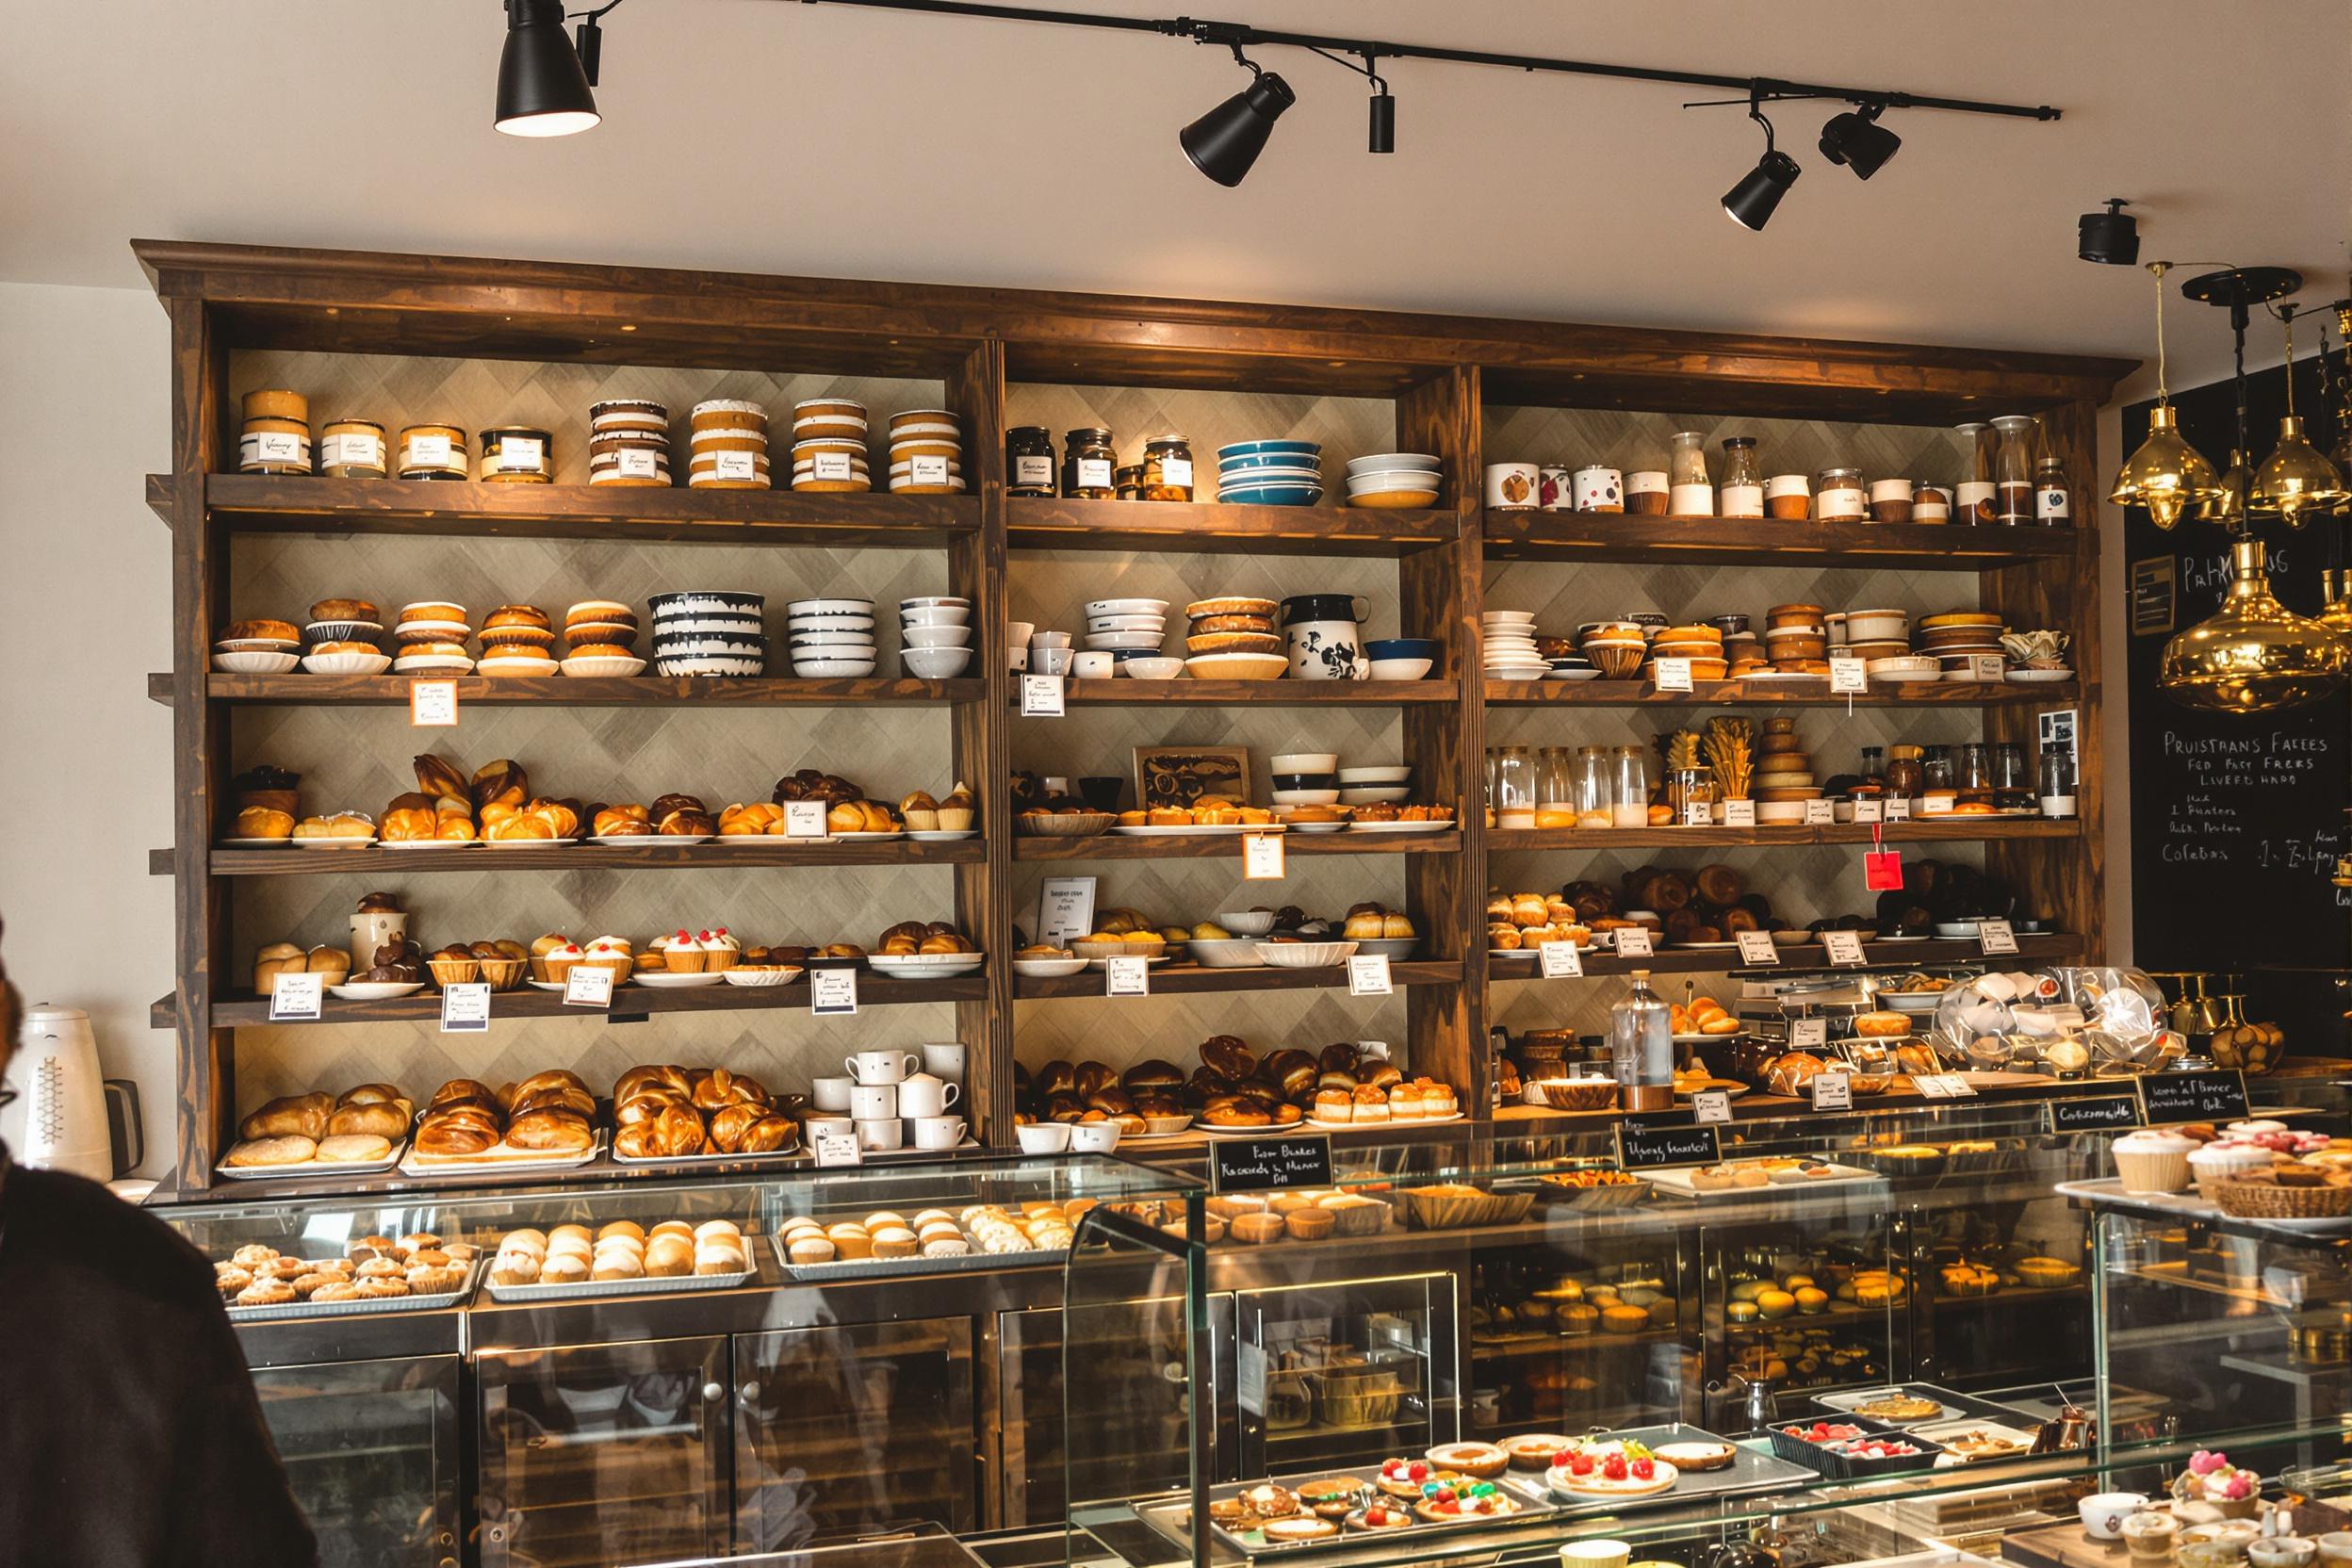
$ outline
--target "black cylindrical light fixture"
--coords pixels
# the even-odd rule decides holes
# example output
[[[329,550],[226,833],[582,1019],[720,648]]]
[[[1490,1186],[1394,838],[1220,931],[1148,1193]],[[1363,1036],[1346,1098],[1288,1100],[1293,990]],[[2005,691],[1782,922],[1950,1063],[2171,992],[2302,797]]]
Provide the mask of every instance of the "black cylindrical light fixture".
[[[2136,265],[2139,248],[2136,220],[2121,209],[2128,204],[2125,199],[2110,198],[2105,202],[2106,211],[2082,214],[2078,220],[2078,254],[2081,259],[2097,263],[2130,266]]]
[[[1788,155],[1768,150],[1756,166],[1723,199],[1723,209],[1735,221],[1751,230],[1760,231],[1769,220],[1780,200],[1801,172],[1800,168]]]
[[[1396,122],[1396,100],[1383,87],[1369,99],[1369,152],[1376,154],[1393,154],[1395,150]]]
[[[508,29],[499,65],[495,124],[498,131],[514,136],[547,137],[570,135],[592,128],[601,121],[586,74],[566,29],[563,0],[506,0]]]
[[[1248,88],[1221,103],[1183,129],[1179,139],[1186,155],[1199,170],[1218,184],[1233,188],[1242,181],[1264,148],[1278,117],[1296,103],[1295,93],[1277,74],[1260,74]]]
[[[1884,106],[1868,104],[1858,110],[1850,110],[1835,116],[1824,125],[1819,143],[1820,151],[1831,163],[1847,165],[1861,179],[1868,180],[1900,149],[1901,138],[1876,122]]]

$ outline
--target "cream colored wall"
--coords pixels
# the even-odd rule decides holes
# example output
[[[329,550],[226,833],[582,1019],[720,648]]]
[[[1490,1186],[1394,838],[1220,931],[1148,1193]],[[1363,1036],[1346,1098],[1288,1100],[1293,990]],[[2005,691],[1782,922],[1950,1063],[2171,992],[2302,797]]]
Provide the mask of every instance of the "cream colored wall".
[[[0,914],[8,923],[0,953],[27,1001],[79,1006],[91,1015],[106,1073],[137,1079],[150,1131],[146,1174],[156,1174],[170,1144],[173,1078],[171,1033],[147,1027],[148,1006],[173,986],[171,883],[146,874],[147,853],[172,840],[172,737],[169,711],[145,698],[145,676],[170,667],[171,536],[142,501],[142,476],[170,465],[169,341],[166,318],[153,295],[143,291],[0,284]]]

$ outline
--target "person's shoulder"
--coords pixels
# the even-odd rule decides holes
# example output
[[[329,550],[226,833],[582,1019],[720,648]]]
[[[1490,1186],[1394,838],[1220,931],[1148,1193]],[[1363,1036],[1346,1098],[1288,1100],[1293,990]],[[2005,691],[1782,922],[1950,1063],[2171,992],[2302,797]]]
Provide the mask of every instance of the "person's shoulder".
[[[37,1258],[47,1266],[105,1278],[127,1292],[159,1300],[183,1301],[212,1297],[212,1268],[200,1252],[163,1221],[119,1199],[101,1185],[72,1174],[19,1167],[9,1169],[5,1180],[8,1248],[0,1250],[0,1263]]]

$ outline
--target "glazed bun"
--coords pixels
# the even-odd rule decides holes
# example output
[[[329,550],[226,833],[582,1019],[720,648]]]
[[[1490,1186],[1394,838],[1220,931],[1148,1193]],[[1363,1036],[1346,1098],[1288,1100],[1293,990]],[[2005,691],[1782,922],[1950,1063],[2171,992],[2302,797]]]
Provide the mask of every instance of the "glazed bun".
[[[502,605],[492,611],[484,619],[482,630],[522,628],[543,631],[551,630],[550,620],[545,612],[528,605]]]
[[[282,839],[290,838],[296,822],[290,813],[270,808],[254,807],[241,809],[236,818],[237,836],[244,838],[260,838]]]
[[[381,654],[382,650],[372,643],[349,640],[334,640],[314,644],[308,651],[313,655],[355,654]]]
[[[380,622],[381,613],[377,606],[367,600],[355,598],[327,598],[314,603],[310,608],[310,617],[315,622],[352,621],[363,622]]]
[[[601,658],[625,659],[634,657],[629,648],[612,644],[573,645],[568,657],[589,659]]]
[[[261,618],[236,622],[225,630],[224,640],[271,639],[298,643],[302,640],[300,629],[287,621],[270,618]]]
[[[466,611],[463,606],[444,601],[419,601],[402,606],[398,615],[400,622],[438,622],[464,625],[466,620]]]

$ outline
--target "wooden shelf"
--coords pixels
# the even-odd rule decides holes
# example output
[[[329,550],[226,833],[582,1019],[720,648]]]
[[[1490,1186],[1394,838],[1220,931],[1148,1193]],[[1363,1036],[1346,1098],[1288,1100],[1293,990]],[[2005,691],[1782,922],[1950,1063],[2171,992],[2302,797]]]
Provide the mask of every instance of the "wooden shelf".
[[[1461,682],[1447,678],[1406,681],[1279,679],[1266,681],[1170,679],[1098,678],[1067,680],[1064,694],[1065,706],[1244,705],[1260,706],[1370,707],[1458,702],[1461,696]]]
[[[2066,840],[2080,837],[2080,820],[1953,818],[1931,820],[1914,819],[1889,824],[1775,825],[1746,827],[1669,825],[1621,829],[1554,828],[1491,830],[1486,837],[1490,852],[1804,845],[1884,842],[1990,841]]]
[[[985,841],[919,841],[901,839],[869,842],[812,842],[765,837],[744,843],[678,844],[656,837],[625,846],[585,842],[562,846],[478,847],[444,850],[397,850],[380,846],[346,850],[213,848],[208,860],[215,876],[272,876],[447,873],[479,874],[502,871],[712,870],[745,867],[794,867],[977,864],[987,859]],[[173,874],[172,850],[150,851],[151,874]]]
[[[1165,838],[1105,834],[1081,838],[1020,837],[1015,840],[1015,859],[1055,860],[1241,858],[1243,835]],[[1380,854],[1460,854],[1462,836],[1457,831],[1428,834],[1284,833],[1285,855]]]
[[[988,684],[980,678],[936,680],[882,677],[837,679],[640,677],[585,679],[568,677],[469,677],[456,678],[460,705],[596,707],[939,705],[982,701]],[[299,672],[273,676],[211,674],[205,679],[205,694],[210,701],[259,705],[307,706],[408,705],[413,678],[404,676],[318,676]],[[149,696],[167,705],[172,700],[172,678],[167,674],[149,675]]]
[[[1752,564],[1807,569],[1841,565],[1869,568],[1901,564],[1918,570],[1973,572],[2023,563],[2071,560],[2084,532],[2055,529],[2006,529],[1923,524],[1824,523],[1552,512],[1486,512],[1483,522],[1487,556],[1501,559],[1546,559],[1606,563]]]
[[[1307,507],[1018,498],[1005,502],[1009,547],[1066,550],[1128,550],[1164,552],[1397,556],[1450,542],[1460,536],[1460,516],[1453,509],[1363,509],[1328,505]]]
[[[1747,970],[1735,948],[1689,950],[1666,947],[1646,958],[1623,958],[1610,954],[1586,953],[1582,964],[1587,975],[1619,975],[1640,970],[1654,973],[1715,973]],[[1881,942],[1865,935],[1864,947],[1868,969],[1909,969],[1965,963],[1984,963],[1978,942],[1972,939]],[[2063,933],[2045,936],[2018,936],[2015,964],[2025,965],[2080,957],[2084,945],[2081,937]],[[1539,956],[1529,952],[1503,956],[1486,956],[1487,976],[1492,981],[1521,981],[1541,979]],[[1825,948],[1811,942],[1778,948],[1781,971],[1828,970]]]
[[[214,520],[236,531],[354,532],[825,547],[936,547],[951,536],[978,531],[981,507],[977,498],[617,486],[546,485],[214,474],[205,477],[204,501]],[[169,489],[169,476],[149,476],[151,504],[158,481]]]
[[[627,1019],[665,1014],[808,1009],[812,988],[805,976],[785,986],[745,988],[727,985],[693,989],[652,988],[626,984],[615,990],[610,1010],[564,1005],[562,994],[527,988],[492,996],[492,1021],[523,1018]],[[907,980],[860,971],[858,986],[859,1007],[986,1001],[989,985],[984,972],[950,979]],[[328,994],[319,1023],[433,1022],[440,1018],[441,997],[431,986],[412,996],[369,1002],[344,1001]],[[217,1028],[270,1024],[268,997],[240,996],[214,1002],[211,1021]],[[170,1027],[175,1019],[173,997],[166,996],[152,1005],[151,1018],[156,1027]]]
[[[1484,699],[1489,706],[1669,707],[1736,706],[1772,707],[1907,707],[1927,705],[1968,707],[2017,704],[2072,704],[2080,699],[2077,682],[2000,683],[1910,681],[1873,683],[1866,695],[1831,694],[1824,676],[1817,680],[1750,682],[1731,679],[1695,683],[1692,693],[1660,692],[1649,681],[1597,679],[1579,681],[1484,681]]]
[[[1177,961],[1150,971],[1150,988],[1153,994],[1188,994],[1345,988],[1348,986],[1348,965],[1313,969],[1254,968],[1213,969]],[[1089,969],[1071,975],[1045,978],[1015,976],[1014,994],[1018,1000],[1102,997],[1105,993],[1105,974]],[[1464,969],[1460,960],[1392,960],[1390,974],[1394,986],[1460,984]]]

